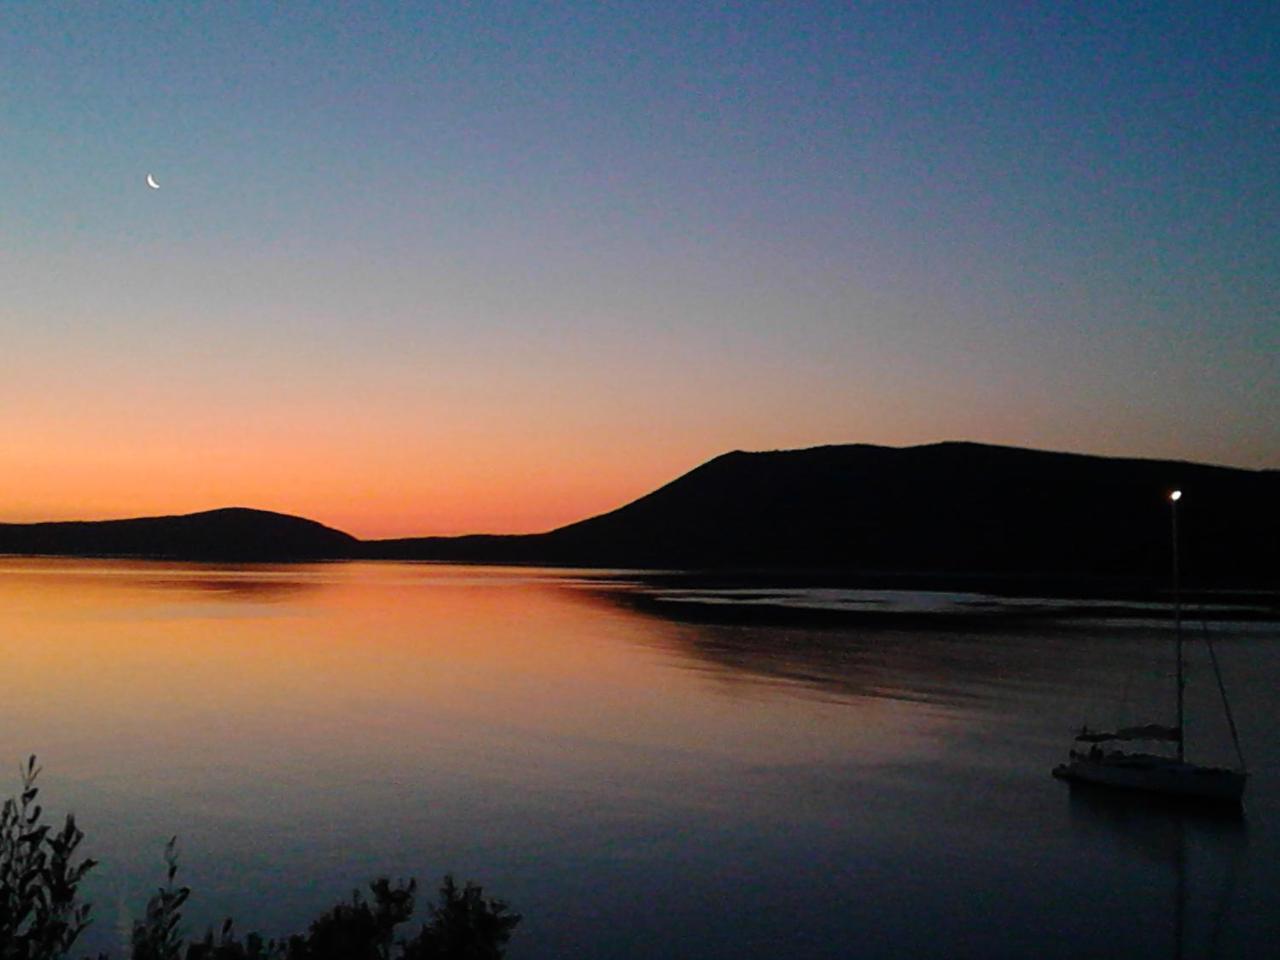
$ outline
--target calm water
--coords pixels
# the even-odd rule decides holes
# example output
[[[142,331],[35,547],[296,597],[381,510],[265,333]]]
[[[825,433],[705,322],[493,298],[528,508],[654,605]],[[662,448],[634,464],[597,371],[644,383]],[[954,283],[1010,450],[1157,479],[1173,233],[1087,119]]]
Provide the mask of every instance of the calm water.
[[[682,624],[634,611],[613,588],[577,572],[386,564],[227,568],[118,562],[0,559],[0,633],[5,665],[0,711],[0,757],[11,772],[33,750],[45,764],[44,799],[53,810],[75,809],[101,866],[91,886],[97,920],[88,947],[109,948],[161,878],[164,839],[178,833],[192,931],[230,913],[242,928],[285,934],[375,874],[473,877],[524,914],[511,957],[1162,957],[1181,956],[1265,956],[1280,939],[1280,737],[1274,726],[1280,652],[1275,626],[1215,630],[1253,774],[1243,822],[1211,820],[1082,797],[1047,775],[1080,721],[1111,722],[1146,703],[1170,703],[1168,644],[1156,626],[1079,624],[1020,631],[797,629]],[[1193,661],[1191,703],[1196,757],[1231,759],[1203,665]]]

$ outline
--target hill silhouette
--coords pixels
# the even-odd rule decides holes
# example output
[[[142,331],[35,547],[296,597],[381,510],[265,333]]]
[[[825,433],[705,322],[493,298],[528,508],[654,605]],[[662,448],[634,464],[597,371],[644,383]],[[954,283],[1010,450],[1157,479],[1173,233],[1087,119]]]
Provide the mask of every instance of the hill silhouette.
[[[449,560],[538,562],[637,567],[846,570],[865,572],[1088,578],[1165,578],[1169,568],[1170,521],[1167,494],[1174,487],[1186,491],[1179,506],[1185,574],[1203,582],[1280,583],[1280,474],[1173,461],[1113,458],[958,442],[903,448],[847,444],[789,451],[724,454],[617,510],[538,535],[408,539],[365,544],[369,556]]]
[[[357,552],[359,542],[354,537],[311,520],[273,512],[244,508],[225,508],[184,515],[118,520],[53,522],[26,524],[0,524],[0,553],[23,554],[166,558],[170,559],[240,561],[274,561],[349,558]]]
[[[1280,473],[1159,460],[1114,458],[957,442],[904,448],[849,444],[788,451],[724,454],[619,509],[541,534],[411,538],[365,542],[301,517],[237,508],[181,516],[98,522],[0,524],[0,553],[154,557],[208,560],[399,559],[711,570],[842,571],[861,575],[1168,580],[1170,531],[1169,490],[1184,489],[1179,511],[1187,582],[1280,587]]]

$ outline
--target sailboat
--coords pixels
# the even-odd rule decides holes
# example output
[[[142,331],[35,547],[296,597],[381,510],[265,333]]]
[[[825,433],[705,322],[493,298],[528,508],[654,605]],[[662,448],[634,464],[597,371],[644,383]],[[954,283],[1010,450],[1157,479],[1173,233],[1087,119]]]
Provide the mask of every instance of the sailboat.
[[[1142,791],[1174,798],[1235,804],[1241,803],[1247,779],[1247,773],[1234,721],[1211,642],[1207,644],[1239,763],[1235,769],[1200,765],[1186,761],[1184,749],[1184,680],[1182,619],[1178,577],[1178,543],[1177,506],[1182,491],[1174,490],[1169,496],[1172,524],[1174,633],[1177,659],[1176,684],[1177,691],[1176,726],[1154,723],[1108,731],[1096,731],[1084,726],[1076,736],[1067,761],[1054,767],[1053,776],[1071,782],[1132,791]],[[1128,752],[1117,745],[1133,741],[1151,743],[1172,743],[1176,745],[1176,756],[1141,752]]]

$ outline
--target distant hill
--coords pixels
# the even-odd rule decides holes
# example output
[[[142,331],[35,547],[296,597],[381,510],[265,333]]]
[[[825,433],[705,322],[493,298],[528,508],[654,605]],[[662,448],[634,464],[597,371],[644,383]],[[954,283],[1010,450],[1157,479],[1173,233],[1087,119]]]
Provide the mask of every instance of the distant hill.
[[[174,559],[240,561],[272,561],[347,558],[357,554],[359,542],[354,537],[310,520],[273,512],[241,508],[226,508],[185,515],[120,520],[57,522],[26,524],[0,524],[0,553],[19,554],[169,558]]]
[[[364,541],[300,517],[236,508],[172,517],[73,523],[0,524],[0,553],[128,556],[207,560],[405,559],[722,570],[839,571],[861,575],[1148,580],[1167,583],[1170,553],[1169,489],[1185,490],[1179,508],[1186,582],[1280,587],[1280,473],[1167,461],[1111,458],[954,442],[906,448],[847,445],[788,451],[724,454],[616,511],[534,535],[441,537]]]
[[[956,442],[906,448],[846,445],[761,453],[735,452],[719,456],[655,491],[616,510],[544,534],[506,537],[429,538],[365,543],[370,557],[539,562],[648,567],[841,569],[867,572],[1094,578],[1163,578],[1168,576],[1170,533],[1169,489],[1186,491],[1179,506],[1185,574],[1202,582],[1280,584],[1280,474],[1169,461],[1098,457]]]

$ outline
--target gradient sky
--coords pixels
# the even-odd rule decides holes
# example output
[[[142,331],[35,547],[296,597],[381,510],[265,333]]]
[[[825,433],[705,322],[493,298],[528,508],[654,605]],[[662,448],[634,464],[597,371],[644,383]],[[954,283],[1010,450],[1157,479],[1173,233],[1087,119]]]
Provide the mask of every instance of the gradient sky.
[[[690,3],[265,4],[4,3],[0,23],[0,521],[174,513],[234,504],[300,513],[364,536],[543,529],[617,506],[720,452],[843,442],[906,444],[952,439],[1280,468],[1280,7],[1273,3]]]

